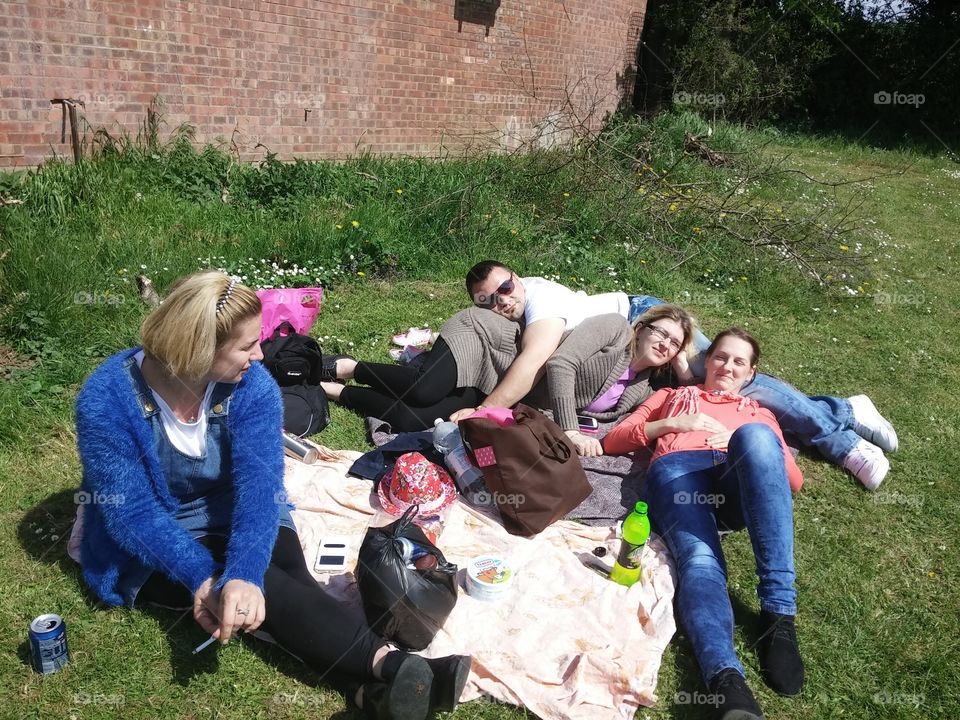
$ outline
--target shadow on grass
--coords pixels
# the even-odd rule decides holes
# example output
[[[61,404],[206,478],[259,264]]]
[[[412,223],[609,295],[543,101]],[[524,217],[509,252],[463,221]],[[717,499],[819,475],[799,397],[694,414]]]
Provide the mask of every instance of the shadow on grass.
[[[92,612],[108,608],[92,592],[83,580],[81,567],[67,555],[67,543],[76,514],[75,491],[63,490],[47,497],[26,512],[17,529],[18,541],[32,559],[55,566],[66,576],[75,581]],[[209,637],[195,622],[190,608],[177,610],[154,606],[144,606],[136,611],[155,619],[166,638],[169,646],[172,678],[179,686],[188,686],[194,677],[217,672],[219,668],[217,648],[209,647],[194,656],[193,649]],[[284,674],[308,687],[332,688],[339,691],[345,678],[332,673],[320,673],[311,669],[276,645],[255,638],[242,636],[241,642],[262,660]],[[30,641],[25,641],[17,647],[18,658],[28,666],[31,662]],[[345,720],[360,716],[348,711],[331,716]]]

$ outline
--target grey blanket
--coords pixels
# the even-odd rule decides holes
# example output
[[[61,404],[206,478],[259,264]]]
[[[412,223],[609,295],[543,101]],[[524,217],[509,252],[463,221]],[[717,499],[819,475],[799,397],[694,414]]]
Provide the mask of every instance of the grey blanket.
[[[644,475],[650,456],[646,450],[623,456],[603,456],[595,458],[579,458],[587,478],[593,489],[590,495],[576,508],[566,515],[564,519],[577,520],[585,524],[601,526],[610,525],[624,518],[633,507],[638,499]],[[367,428],[373,444],[378,447],[395,438],[389,423],[375,418],[367,418]],[[615,423],[601,425],[600,436],[604,435]]]

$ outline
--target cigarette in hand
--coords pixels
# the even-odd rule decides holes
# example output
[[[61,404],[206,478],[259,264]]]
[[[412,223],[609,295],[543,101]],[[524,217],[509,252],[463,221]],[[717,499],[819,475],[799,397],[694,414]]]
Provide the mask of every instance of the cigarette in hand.
[[[192,652],[192,654],[197,654],[216,641],[216,638],[212,635],[208,639],[196,647]]]

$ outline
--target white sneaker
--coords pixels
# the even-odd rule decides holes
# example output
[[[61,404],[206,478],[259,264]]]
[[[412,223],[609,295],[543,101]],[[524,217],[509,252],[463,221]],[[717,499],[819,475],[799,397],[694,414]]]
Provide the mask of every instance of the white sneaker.
[[[869,490],[876,490],[882,482],[889,470],[890,465],[881,448],[865,440],[861,440],[854,447],[843,461],[843,468],[849,472],[855,477]]]
[[[898,448],[898,439],[895,429],[889,421],[882,416],[868,396],[863,394],[847,398],[852,407],[854,421],[852,427],[855,433],[887,452],[895,452]]]

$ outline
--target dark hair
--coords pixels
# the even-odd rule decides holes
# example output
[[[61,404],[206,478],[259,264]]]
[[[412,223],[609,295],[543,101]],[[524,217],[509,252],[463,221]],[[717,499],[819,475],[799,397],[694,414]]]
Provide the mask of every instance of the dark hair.
[[[467,273],[465,284],[468,295],[472,296],[476,285],[486,280],[493,269],[497,268],[501,268],[509,272],[513,273],[512,269],[506,265],[498,261],[492,260],[484,260],[474,265]]]
[[[755,367],[759,361],[761,353],[759,344],[755,337],[747,331],[741,328],[735,326],[724,330],[717,334],[705,353],[705,357],[712,355],[720,341],[729,336],[738,338],[748,343],[752,347],[751,366]]]

